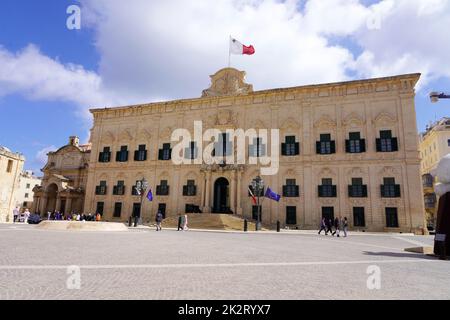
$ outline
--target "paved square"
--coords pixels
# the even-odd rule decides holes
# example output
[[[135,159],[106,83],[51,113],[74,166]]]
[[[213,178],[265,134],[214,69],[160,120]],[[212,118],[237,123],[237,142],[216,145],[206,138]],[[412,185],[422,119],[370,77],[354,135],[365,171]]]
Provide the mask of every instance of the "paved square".
[[[232,299],[450,299],[450,261],[442,261],[421,255],[404,252],[404,248],[433,243],[433,238],[428,236],[352,235],[347,238],[333,238],[306,232],[258,233],[179,232],[175,231],[82,232],[44,231],[28,225],[0,225],[0,299]],[[381,289],[368,289],[367,282],[371,274],[367,273],[369,266],[378,266],[380,273]],[[76,289],[78,269],[68,269],[69,265],[80,267],[80,288]]]

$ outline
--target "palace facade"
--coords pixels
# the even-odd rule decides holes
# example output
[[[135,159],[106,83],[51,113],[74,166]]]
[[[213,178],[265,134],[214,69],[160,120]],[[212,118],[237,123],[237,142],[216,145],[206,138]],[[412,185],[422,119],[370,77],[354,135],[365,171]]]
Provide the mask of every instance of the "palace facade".
[[[382,78],[258,91],[244,81],[245,72],[226,67],[211,76],[211,87],[203,91],[201,98],[111,108],[91,109],[94,121],[90,139],[92,145],[85,193],[84,212],[101,212],[107,221],[126,221],[131,214],[139,215],[145,222],[153,220],[158,209],[167,217],[187,212],[218,213],[230,213],[254,219],[258,208],[252,204],[248,189],[253,179],[260,174],[261,164],[224,164],[219,165],[189,164],[176,165],[171,161],[172,151],[176,143],[170,140],[174,129],[185,128],[194,136],[194,121],[202,121],[203,129],[280,129],[279,170],[276,175],[262,176],[265,186],[282,195],[280,203],[266,199],[262,204],[262,222],[271,226],[278,220],[284,225],[301,228],[317,228],[322,217],[348,217],[352,230],[383,231],[426,233],[415,106],[415,86],[421,74],[411,74]],[[258,157],[270,152],[269,141],[255,139],[246,143],[246,157]],[[134,187],[143,177],[148,181],[154,197],[152,202],[140,197]],[[218,144],[219,154],[236,154],[236,142],[223,135]],[[184,155],[189,158],[196,153],[197,146],[193,142]],[[64,181],[57,182],[58,174],[53,174],[53,184],[58,186],[58,193]]]

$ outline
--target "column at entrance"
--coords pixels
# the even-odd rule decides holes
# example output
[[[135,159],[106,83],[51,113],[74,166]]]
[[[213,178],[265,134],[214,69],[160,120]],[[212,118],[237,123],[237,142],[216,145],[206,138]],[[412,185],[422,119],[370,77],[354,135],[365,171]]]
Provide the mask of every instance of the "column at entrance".
[[[210,202],[211,190],[211,172],[207,172],[206,175],[206,179],[205,198],[205,204],[202,211],[205,213],[211,213],[211,206]]]
[[[48,196],[46,194],[41,197],[40,206],[40,211],[43,216],[47,216],[47,210]]]
[[[72,207],[72,201],[73,201],[71,197],[67,197],[65,209],[65,212],[64,212],[66,215],[71,213]]]
[[[241,185],[242,173],[240,169],[238,169],[237,172],[237,187],[236,196],[237,200],[236,207],[236,214],[240,216],[242,216],[243,211],[242,213],[241,198]]]
[[[233,212],[233,214],[236,214],[236,201],[235,203],[236,195],[236,171],[233,171],[231,175],[231,179],[230,194],[230,208]]]
[[[61,207],[61,197],[58,193],[56,200],[55,210],[56,212],[60,211]]]

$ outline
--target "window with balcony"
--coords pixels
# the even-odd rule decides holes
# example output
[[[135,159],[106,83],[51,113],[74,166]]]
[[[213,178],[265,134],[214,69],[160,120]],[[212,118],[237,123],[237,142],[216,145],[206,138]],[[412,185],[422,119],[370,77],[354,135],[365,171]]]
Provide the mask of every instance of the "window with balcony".
[[[229,134],[225,133],[221,133],[219,136],[218,140],[214,145],[213,156],[216,157],[224,157],[232,155],[233,148],[232,147],[232,143],[229,138]]]
[[[390,130],[386,130],[384,131],[380,131],[380,138],[376,140],[376,146],[377,152],[394,152],[398,151],[398,139],[392,137],[392,131]]]
[[[185,160],[186,159],[188,159],[193,160],[197,158],[198,150],[197,145],[196,147],[196,142],[191,141],[188,148],[185,148],[184,153]]]
[[[116,152],[116,162],[127,162],[128,160],[128,147],[126,146],[121,146],[119,151]]]
[[[166,180],[161,180],[160,183],[161,184],[156,187],[156,195],[162,196],[166,196],[169,195],[169,188],[168,181]]]
[[[106,163],[111,161],[111,154],[110,147],[104,147],[102,152],[99,153],[99,162],[102,163]]]
[[[138,148],[138,150],[135,150],[134,157],[134,161],[138,161],[139,162],[148,160],[147,159],[147,154],[146,145],[139,145]]]
[[[172,151],[170,143],[164,143],[162,149],[159,149],[158,158],[158,160],[167,161],[167,160],[171,160],[171,155]]]
[[[318,188],[318,196],[324,198],[337,197],[337,189],[336,185],[332,185],[332,179],[324,178],[326,179],[322,179],[322,185],[319,185]]]
[[[299,187],[296,183],[296,180],[294,179],[287,179],[286,181],[286,185],[283,186],[283,197],[299,197]]]
[[[400,185],[396,184],[395,183],[395,178],[384,178],[384,183],[381,187],[381,197],[384,198],[397,198],[401,197],[400,189]]]
[[[267,145],[263,144],[263,139],[261,138],[254,138],[253,140],[253,144],[249,145],[249,156],[252,157],[262,157],[266,155],[266,146]]]
[[[299,142],[296,142],[296,137],[294,136],[286,136],[285,139],[285,143],[282,143],[282,148],[281,152],[283,156],[294,156],[299,155],[300,151],[299,144]]]
[[[332,154],[336,153],[336,148],[335,143],[336,142],[331,140],[331,135],[329,134],[321,134],[320,137],[320,141],[316,141],[316,153],[319,154],[323,155]]]
[[[361,178],[353,178],[352,180],[352,184],[348,186],[348,191],[349,197],[354,198],[362,198],[367,197],[367,185],[363,185],[363,179]]]
[[[195,182],[194,180],[187,180],[187,185],[183,186],[183,196],[196,196],[196,191],[197,191],[196,187]]]
[[[350,132],[349,135],[349,140],[346,140],[346,152],[349,153],[361,153],[366,152],[366,150],[365,139],[361,139],[360,134],[359,132]]]
[[[100,181],[100,183],[97,187],[96,185],[96,192],[95,190],[96,195],[106,195],[107,191],[107,186],[106,181]]]
[[[113,195],[124,195],[125,193],[125,188],[124,181],[118,181],[116,186],[113,186]]]

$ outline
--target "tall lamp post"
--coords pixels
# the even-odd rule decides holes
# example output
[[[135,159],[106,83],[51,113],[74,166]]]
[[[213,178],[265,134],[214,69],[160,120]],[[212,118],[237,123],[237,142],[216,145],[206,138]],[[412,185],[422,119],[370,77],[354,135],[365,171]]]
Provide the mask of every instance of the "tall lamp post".
[[[258,209],[257,216],[256,231],[262,230],[261,229],[261,211],[260,200],[260,196],[264,188],[264,182],[259,175],[252,182],[252,187],[255,193],[256,193],[257,201],[257,211]]]
[[[147,180],[146,180],[144,176],[141,180],[137,181],[136,186],[135,184],[135,189],[140,196],[141,198],[140,205],[141,203],[141,211],[142,213],[143,207],[143,200],[145,195],[145,191],[148,189],[149,185]],[[136,227],[138,223],[138,219],[140,218],[141,214],[141,213],[139,213],[139,217],[137,214],[134,214],[134,227]]]
[[[441,99],[450,99],[450,95],[442,93],[437,92],[434,92],[430,93],[430,98],[432,103],[436,103]]]

